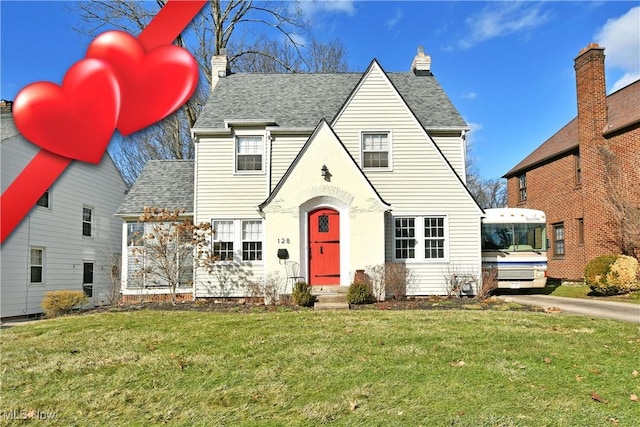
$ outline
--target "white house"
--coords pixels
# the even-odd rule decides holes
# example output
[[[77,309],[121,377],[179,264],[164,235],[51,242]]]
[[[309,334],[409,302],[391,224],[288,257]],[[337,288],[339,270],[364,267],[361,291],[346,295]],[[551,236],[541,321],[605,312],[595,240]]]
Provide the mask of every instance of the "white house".
[[[42,312],[41,301],[46,292],[56,290],[84,290],[89,297],[89,305],[95,306],[110,303],[114,292],[114,279],[118,280],[121,246],[121,221],[113,215],[125,196],[126,185],[109,155],[105,154],[100,163],[96,165],[74,161],[48,190],[0,247],[1,267],[1,308],[0,314],[2,318],[37,314]],[[3,192],[40,149],[19,135],[10,113],[1,116],[1,183]]]
[[[375,59],[364,73],[281,74],[230,74],[225,57],[213,58],[213,92],[191,132],[196,142],[193,182],[193,214],[195,223],[210,222],[216,231],[211,248],[219,258],[213,275],[196,268],[192,287],[193,297],[246,296],[248,283],[279,275],[289,286],[301,279],[319,288],[351,284],[357,270],[365,270],[390,262],[404,263],[416,279],[407,290],[408,295],[447,294],[450,275],[463,274],[481,278],[480,225],[482,211],[465,186],[465,134],[469,129],[431,72],[431,58],[420,50],[408,73],[386,73]]]

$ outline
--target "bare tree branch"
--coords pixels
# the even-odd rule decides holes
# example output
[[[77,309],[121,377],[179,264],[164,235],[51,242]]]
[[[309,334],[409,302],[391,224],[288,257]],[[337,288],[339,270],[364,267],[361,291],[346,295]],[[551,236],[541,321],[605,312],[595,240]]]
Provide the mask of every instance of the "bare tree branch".
[[[148,159],[182,159],[193,158],[195,150],[189,131],[194,124],[210,92],[212,77],[211,58],[227,48],[230,66],[233,71],[267,72],[346,71],[345,51],[337,40],[325,45],[311,39],[308,34],[310,28],[295,3],[266,1],[258,4],[251,0],[210,0],[174,43],[190,51],[196,60],[200,69],[200,80],[197,92],[182,108],[166,119],[146,129],[123,139],[122,143],[110,148],[115,161],[128,182],[133,183]],[[143,2],[131,0],[92,0],[75,2],[71,8],[82,18],[75,30],[92,38],[105,31],[117,29],[137,36],[164,5],[166,0]],[[312,40],[309,48],[301,43],[304,39]],[[329,58],[337,54],[339,58]]]

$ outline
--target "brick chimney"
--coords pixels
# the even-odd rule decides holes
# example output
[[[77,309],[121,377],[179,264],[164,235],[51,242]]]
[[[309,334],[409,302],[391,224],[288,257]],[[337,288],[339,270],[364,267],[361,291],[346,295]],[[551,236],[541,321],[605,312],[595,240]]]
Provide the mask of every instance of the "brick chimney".
[[[228,76],[230,71],[226,49],[221,49],[219,55],[214,55],[211,60],[212,68],[212,75],[211,90],[213,91],[218,81],[222,78]]]
[[[607,105],[604,61],[605,61],[604,49],[597,44],[592,43],[580,51],[574,62],[576,77],[577,117],[578,127],[579,158],[581,171],[581,193],[589,195],[590,200],[605,200],[605,180],[603,163],[599,148],[606,144],[603,131],[607,123]],[[609,210],[601,203],[591,203],[583,207],[584,234],[591,237],[584,243],[584,263],[597,256],[607,253],[606,245],[608,229],[604,224],[608,224],[611,219]]]
[[[419,46],[418,49],[417,55],[415,56],[411,65],[411,70],[414,74],[418,76],[425,75],[432,75],[430,70],[431,62],[431,57],[425,54],[423,46]]]
[[[604,49],[594,42],[581,50],[575,60],[574,66],[576,74],[577,102],[579,137],[580,144],[590,141],[599,142],[603,139],[602,134],[608,120],[607,115],[606,85],[605,78],[605,60]]]

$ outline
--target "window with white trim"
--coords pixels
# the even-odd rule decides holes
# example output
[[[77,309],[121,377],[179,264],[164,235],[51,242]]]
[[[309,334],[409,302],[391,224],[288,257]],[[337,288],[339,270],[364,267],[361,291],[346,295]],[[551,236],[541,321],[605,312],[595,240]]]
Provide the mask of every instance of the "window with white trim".
[[[127,246],[144,246],[144,223],[134,222],[127,222]]]
[[[263,170],[264,144],[262,136],[236,136],[236,171],[241,172],[259,172]]]
[[[415,248],[416,244],[415,233],[415,218],[395,218],[395,238],[394,243],[395,249],[395,259],[415,259]]]
[[[390,136],[389,132],[367,132],[362,134],[362,167],[366,169],[385,169],[389,168],[390,152]]]
[[[248,221],[242,221],[242,259],[246,261],[258,261],[262,260],[262,221],[257,221],[252,220]]]
[[[229,261],[233,260],[233,250],[234,232],[233,221],[227,220],[214,220],[212,225],[214,230],[213,245],[213,254],[221,261]]]
[[[213,245],[213,254],[221,261],[231,261],[235,259],[245,261],[262,261],[263,257],[263,221],[259,219],[250,219],[242,220],[239,219],[235,220],[212,220],[212,225],[214,230]]]
[[[394,258],[397,260],[443,260],[447,259],[448,247],[447,216],[443,215],[435,215],[431,216],[403,217],[394,217]]]
[[[424,217],[424,238],[425,258],[430,259],[445,259],[445,247],[444,249],[445,238],[444,217]]]
[[[31,247],[30,252],[30,284],[44,284],[44,248]]]
[[[82,220],[82,236],[86,236],[88,237],[92,236],[93,209],[87,206],[83,207]]]
[[[45,208],[49,208],[50,206],[50,189],[47,189],[43,194],[38,200],[36,203],[36,206]]]

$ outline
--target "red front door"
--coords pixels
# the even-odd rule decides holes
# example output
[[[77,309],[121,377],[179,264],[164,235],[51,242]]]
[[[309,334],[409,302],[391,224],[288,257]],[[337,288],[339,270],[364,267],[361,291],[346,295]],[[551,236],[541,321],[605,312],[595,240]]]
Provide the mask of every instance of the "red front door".
[[[339,213],[332,209],[323,208],[309,213],[308,219],[309,227],[309,276],[311,285],[340,285],[340,242]]]

